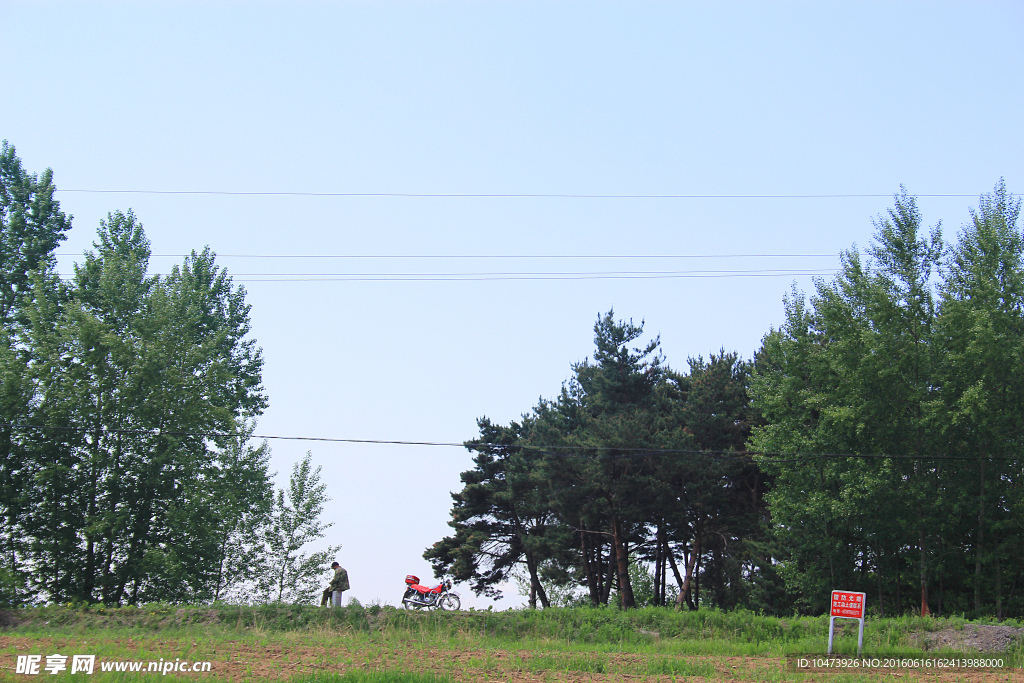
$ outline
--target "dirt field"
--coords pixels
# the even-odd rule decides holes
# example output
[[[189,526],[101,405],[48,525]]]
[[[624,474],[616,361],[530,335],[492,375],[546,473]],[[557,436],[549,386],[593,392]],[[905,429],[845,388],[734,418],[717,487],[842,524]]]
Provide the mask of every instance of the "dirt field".
[[[1003,652],[1013,645],[1015,641],[1021,638],[1024,633],[1024,629],[998,625],[983,625],[967,624],[961,629],[946,629],[920,635],[917,642],[926,650],[934,650],[942,648],[947,648],[964,651],[973,651],[987,653]]]

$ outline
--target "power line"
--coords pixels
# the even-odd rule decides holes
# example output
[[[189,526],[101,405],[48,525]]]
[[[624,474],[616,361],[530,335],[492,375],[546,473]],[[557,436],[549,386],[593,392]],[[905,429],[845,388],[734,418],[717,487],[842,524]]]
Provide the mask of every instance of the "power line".
[[[770,463],[803,462],[830,459],[881,459],[915,461],[977,461],[979,456],[867,453],[829,453],[807,452],[786,453],[751,450],[743,451],[727,450],[673,449],[608,446],[556,445],[539,446],[482,442],[446,442],[273,435],[251,434],[245,436],[246,440],[285,440],[310,442],[384,445],[454,447],[480,451],[484,449],[511,449],[543,453],[561,457],[586,458],[580,453],[613,451],[622,455],[605,458],[610,460],[668,455],[714,455],[720,458],[755,462],[752,456],[761,456],[760,462]],[[157,429],[124,429],[103,427],[97,431],[107,434],[121,434],[236,439],[243,434],[218,432],[199,432]],[[88,433],[98,430],[88,427],[35,425],[20,423],[5,423],[10,427],[17,428]],[[1023,461],[1020,457],[983,456],[986,461]]]
[[[613,194],[591,193],[420,193],[398,192],[325,192],[184,190],[98,189],[66,188],[54,190],[57,192],[107,194],[201,195],[220,196],[286,196],[309,197],[385,197],[408,198],[542,198],[575,199],[836,199],[859,198],[891,198],[894,194],[854,193],[810,194]],[[914,197],[937,198],[975,198],[977,194],[936,194],[915,194]]]
[[[451,272],[341,272],[229,273],[236,282],[313,282],[336,281],[368,282],[379,281],[441,282],[472,281],[532,281],[634,279],[724,278],[737,277],[797,277],[830,276],[839,271],[833,268],[748,268],[744,269],[586,271],[513,271]],[[804,258],[835,258],[833,254],[687,254],[587,255],[577,254],[555,255],[507,255],[491,254],[469,255],[425,255],[407,254],[385,255],[355,254],[351,255],[335,254],[223,254],[217,258],[282,259],[423,260],[435,261],[450,260],[464,261],[468,259],[491,260],[576,260],[671,259]],[[187,258],[182,254],[158,254],[150,256],[164,258]],[[68,281],[73,275],[65,273],[59,276]],[[149,273],[164,278],[168,273]],[[75,256],[75,254],[60,253],[56,256]]]
[[[744,270],[661,271],[550,272],[480,272],[456,273],[231,273],[232,279],[239,282],[305,282],[328,281],[410,281],[414,282],[431,281],[475,281],[562,280],[635,279],[662,279],[718,277],[780,277],[822,276],[835,274],[835,269],[748,269]],[[60,274],[61,279],[69,280],[75,277],[71,274]],[[166,278],[167,273],[149,274]]]
[[[370,282],[468,282],[491,281],[567,281],[590,280],[620,280],[624,279],[643,280],[666,279],[705,278],[825,276],[833,274],[837,271],[816,272],[792,272],[760,273],[756,272],[652,275],[643,274],[599,275],[538,275],[504,276],[500,275],[471,277],[453,276],[419,276],[411,275],[398,277],[380,276],[321,276],[286,277],[262,276],[258,278],[236,279],[241,283],[272,282],[327,282],[331,281]]]
[[[331,282],[368,283],[383,282],[404,283],[442,283],[499,282],[562,281],[566,282],[589,280],[675,280],[699,278],[800,278],[804,276],[822,276],[836,274],[837,270],[808,269],[804,270],[716,270],[665,272],[649,271],[592,273],[580,272],[544,273],[318,273],[231,273],[231,280],[238,283],[326,283]],[[62,280],[71,281],[76,276],[67,272],[59,275]],[[168,273],[156,273],[161,277]]]
[[[834,258],[838,254],[639,254],[627,255],[623,254],[567,255],[511,255],[489,254],[466,255],[462,254],[433,255],[399,254],[390,255],[384,254],[218,254],[217,258],[294,259],[422,259],[426,260],[449,259],[705,259],[728,258]],[[151,258],[186,258],[192,254],[150,254]],[[81,253],[54,253],[54,256],[68,257],[81,256]]]

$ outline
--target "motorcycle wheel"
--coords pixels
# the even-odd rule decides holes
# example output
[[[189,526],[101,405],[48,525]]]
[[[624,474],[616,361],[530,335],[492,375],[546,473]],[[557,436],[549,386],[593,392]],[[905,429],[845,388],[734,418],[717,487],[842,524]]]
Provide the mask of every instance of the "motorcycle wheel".
[[[440,599],[439,604],[440,609],[446,611],[455,611],[459,610],[461,605],[460,598],[454,594],[447,594]]]
[[[422,608],[422,604],[416,602],[410,601],[410,597],[416,594],[416,592],[410,588],[405,593],[403,596],[403,605],[406,610],[418,610]]]

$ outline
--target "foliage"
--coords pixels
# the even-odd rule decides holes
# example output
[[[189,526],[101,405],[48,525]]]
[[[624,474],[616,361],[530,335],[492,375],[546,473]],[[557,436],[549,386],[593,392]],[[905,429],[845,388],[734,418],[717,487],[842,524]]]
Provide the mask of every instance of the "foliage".
[[[1020,506],[1024,470],[1019,433],[1024,420],[1024,247],[1017,221],[1020,206],[1001,183],[981,203],[953,246],[944,246],[938,226],[925,232],[915,199],[902,191],[887,214],[876,222],[876,234],[865,264],[856,248],[844,253],[842,271],[832,282],[819,280],[809,302],[797,291],[786,300],[786,324],[766,335],[757,357],[751,397],[766,421],[751,435],[760,465],[775,478],[769,501],[778,547],[779,571],[803,611],[820,613],[831,588],[866,591],[882,612],[902,613],[916,603],[923,615],[931,612],[1022,613],[1019,596],[1011,609],[1006,588],[1022,581]]]
[[[4,568],[0,568],[0,608],[10,608],[23,606],[27,601],[29,595],[25,588],[25,577],[22,572],[17,572]]]
[[[1020,432],[1024,421],[1024,242],[1018,222],[1022,202],[1010,195],[1002,181],[990,195],[984,195],[948,256],[941,289],[941,302],[936,324],[935,343],[938,359],[935,384],[941,388],[931,407],[937,419],[933,423],[952,453],[964,458],[946,465],[950,475],[944,489],[946,508],[956,513],[956,518],[944,520],[941,553],[935,564],[944,580],[955,579],[962,593],[948,603],[952,609],[1003,616],[1008,612],[1022,614],[1024,603],[1012,590],[1024,577],[1020,569],[1024,561],[1019,549],[1024,538],[1024,457]],[[960,567],[972,568],[969,578]]]
[[[678,605],[752,608],[771,613],[822,613],[832,588],[866,591],[881,614],[964,612],[999,617],[1022,614],[1024,501],[1024,241],[1018,221],[1021,204],[1002,183],[983,197],[953,244],[944,242],[940,226],[926,228],[915,199],[903,189],[876,223],[874,239],[863,255],[855,247],[841,254],[842,269],[833,280],[818,279],[811,297],[794,290],[784,301],[785,323],[765,336],[753,363],[726,352],[689,360],[688,372],[676,372],[660,357],[658,339],[637,345],[644,327],[603,314],[594,326],[595,354],[576,366],[556,399],[544,399],[520,420],[503,427],[481,417],[479,438],[467,442],[477,468],[463,473],[464,490],[455,494],[451,525],[456,532],[426,552],[438,573],[449,570],[488,596],[511,575],[529,577],[530,606],[551,604],[547,589],[585,586],[592,604],[663,605],[673,592]],[[637,572],[638,562],[654,568],[653,578]]]
[[[294,465],[287,489],[277,491],[268,524],[260,533],[263,551],[248,569],[256,575],[253,597],[260,601],[299,603],[313,600],[314,593],[319,593],[318,587],[322,582],[322,577],[335,553],[340,549],[342,545],[333,545],[322,550],[309,553],[303,551],[305,546],[322,538],[333,523],[323,523],[320,519],[324,504],[330,500],[326,493],[326,485],[320,481],[320,467],[312,468],[312,454],[307,452],[303,459]]]
[[[631,559],[629,569],[631,584],[634,590],[634,596],[638,605],[651,605],[655,604],[655,577],[642,565],[634,559]]]
[[[64,239],[71,226],[71,218],[60,211],[59,204],[53,197],[55,190],[52,171],[47,168],[40,177],[25,171],[14,147],[5,140],[0,144],[0,321],[6,326],[19,318],[18,313],[25,297],[30,295],[33,289],[33,273],[51,269],[55,263],[53,252]]]
[[[40,176],[25,171],[14,147],[5,140],[0,145],[0,514],[2,518],[0,533],[0,567],[3,571],[4,601],[17,601],[24,587],[23,556],[26,546],[23,514],[32,505],[26,494],[30,478],[27,450],[31,447],[31,437],[14,429],[13,425],[26,420],[34,397],[33,384],[29,370],[31,351],[21,341],[27,325],[25,310],[30,304],[32,295],[45,287],[48,295],[55,295],[52,271],[56,261],[52,253],[64,239],[71,226],[71,218],[63,213],[54,197],[53,173],[49,168]]]
[[[453,494],[452,526],[456,532],[426,551],[438,576],[449,571],[459,580],[470,580],[475,593],[496,596],[499,583],[521,575],[527,580],[530,607],[552,605],[548,591],[571,601],[577,587],[585,587],[591,605],[614,603],[630,608],[647,603],[661,605],[677,596],[694,610],[701,601],[698,578],[709,586],[708,604],[738,605],[763,596],[748,589],[749,580],[766,575],[768,564],[755,542],[764,536],[766,520],[761,500],[766,485],[755,464],[742,451],[752,418],[745,394],[749,368],[736,354],[713,354],[709,360],[691,359],[689,375],[676,374],[663,362],[657,339],[633,348],[643,334],[643,324],[616,320],[611,311],[596,320],[594,359],[573,365],[573,374],[555,400],[543,400],[522,421],[503,426],[479,419],[480,437],[465,444],[474,454],[475,469],[462,473],[463,490]],[[640,559],[654,565],[654,576],[636,573]],[[642,597],[634,595],[633,578],[643,578]],[[676,578],[677,588],[668,586],[669,568]]]
[[[262,355],[251,336],[245,293],[218,265],[210,249],[192,253],[166,277],[147,275],[151,244],[133,212],[113,212],[99,226],[96,241],[67,283],[53,273],[53,251],[70,227],[70,218],[59,211],[49,170],[39,178],[24,172],[12,148],[5,143],[0,158],[0,221],[3,231],[0,249],[0,314],[4,321],[0,347],[0,502],[4,514],[0,545],[5,576],[24,585],[29,599],[117,604],[162,600],[192,602],[216,599],[233,580],[224,570],[238,534],[270,496],[265,446],[248,446],[252,422],[267,405],[261,381]]]
[[[565,530],[558,527],[554,513],[547,504],[546,492],[539,464],[541,454],[532,449],[522,449],[519,444],[529,424],[512,423],[509,427],[494,425],[486,417],[478,420],[481,438],[467,443],[466,447],[475,452],[476,469],[461,473],[464,489],[451,495],[455,502],[450,523],[456,534],[438,542],[423,554],[430,561],[438,578],[450,572],[457,581],[471,581],[474,592],[497,598],[501,593],[495,586],[516,576],[516,568],[525,564],[531,606],[536,606],[538,598],[544,607],[550,606],[549,599],[540,579],[546,557],[548,564],[561,553],[557,540],[564,538]]]
[[[265,442],[254,448],[247,445],[252,429],[251,425],[243,425],[239,435],[227,445],[223,455],[235,477],[234,486],[227,488],[219,498],[212,502],[216,516],[225,521],[220,527],[211,531],[218,543],[217,557],[219,561],[212,597],[213,601],[248,601],[252,568],[264,564],[266,549],[260,541],[261,532],[269,523],[274,497],[267,470],[270,452]]]

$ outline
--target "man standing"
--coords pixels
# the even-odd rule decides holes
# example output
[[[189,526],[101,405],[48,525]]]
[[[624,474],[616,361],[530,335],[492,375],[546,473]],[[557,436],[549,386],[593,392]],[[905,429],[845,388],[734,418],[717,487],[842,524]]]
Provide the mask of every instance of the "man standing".
[[[328,588],[331,594],[331,605],[339,608],[342,604],[342,593],[350,588],[347,571],[336,562],[331,565],[334,570],[334,575]]]

